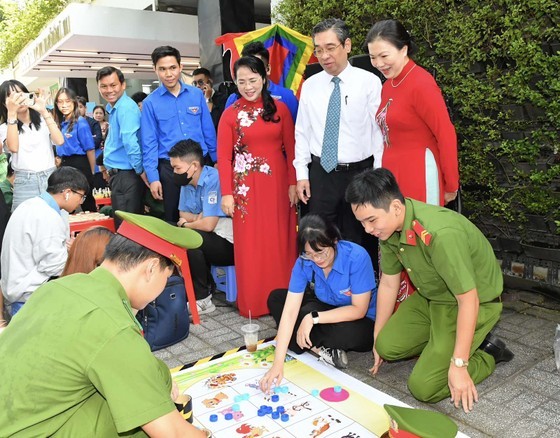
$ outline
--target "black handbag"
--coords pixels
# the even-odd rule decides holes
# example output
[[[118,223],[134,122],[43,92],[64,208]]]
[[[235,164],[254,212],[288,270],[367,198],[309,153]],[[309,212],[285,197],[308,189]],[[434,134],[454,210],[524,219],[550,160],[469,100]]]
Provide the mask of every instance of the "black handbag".
[[[182,278],[178,276],[171,276],[168,280],[165,288],[159,296],[142,310],[138,312],[136,316],[143,328],[145,340],[149,343],[152,352],[174,344],[188,337],[190,326],[190,319],[188,314],[186,293],[184,283]]]

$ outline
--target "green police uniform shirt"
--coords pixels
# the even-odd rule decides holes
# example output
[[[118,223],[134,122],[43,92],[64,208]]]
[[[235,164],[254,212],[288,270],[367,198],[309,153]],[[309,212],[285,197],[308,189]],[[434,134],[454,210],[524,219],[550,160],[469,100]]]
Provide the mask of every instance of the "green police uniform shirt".
[[[428,300],[444,303],[456,303],[456,296],[477,288],[480,303],[490,302],[501,294],[503,287],[503,279],[501,271],[491,246],[479,229],[462,215],[443,207],[430,205],[406,197],[405,201],[406,211],[402,232],[395,232],[388,240],[380,242],[381,254],[381,272],[391,275],[399,274],[405,268],[418,292]]]
[[[165,364],[154,357],[145,341],[133,315],[124,289],[114,276],[103,268],[98,268],[90,274],[77,274],[47,283],[36,291],[0,337],[0,436],[32,437],[39,436],[51,436],[64,426],[89,398],[99,393],[106,401],[117,431],[121,433],[138,427],[173,411],[175,407],[170,398],[171,380],[169,371]],[[82,436],[89,436],[85,429]]]

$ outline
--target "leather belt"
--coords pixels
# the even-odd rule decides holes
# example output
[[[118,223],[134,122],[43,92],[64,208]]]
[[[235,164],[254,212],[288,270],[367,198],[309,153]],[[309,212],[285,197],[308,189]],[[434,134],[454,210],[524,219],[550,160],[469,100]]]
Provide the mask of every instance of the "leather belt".
[[[120,172],[131,171],[133,170],[131,169],[109,169],[107,172],[109,176],[113,176]]]
[[[333,171],[340,172],[344,172],[358,170],[362,170],[368,168],[373,168],[373,164],[374,160],[373,156],[360,161],[352,163],[339,163]],[[320,164],[320,158],[312,154],[312,162]]]

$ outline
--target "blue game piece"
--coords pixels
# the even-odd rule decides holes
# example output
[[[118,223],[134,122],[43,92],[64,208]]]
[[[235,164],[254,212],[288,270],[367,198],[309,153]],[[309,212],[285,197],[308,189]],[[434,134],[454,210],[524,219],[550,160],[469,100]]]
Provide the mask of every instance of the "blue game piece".
[[[261,404],[260,409],[264,410],[263,411],[267,409],[267,406],[266,405],[262,405]]]
[[[277,408],[277,412],[280,414],[284,413],[285,411],[285,410],[284,406],[278,406]]]
[[[266,411],[262,409],[259,409],[258,412],[258,416],[261,417],[266,415]]]
[[[283,386],[282,388],[282,392],[284,393],[288,393],[289,390],[288,386]]]
[[[214,414],[211,414],[209,420],[210,418],[210,422],[217,422],[218,420],[218,415]]]
[[[273,394],[271,398],[272,402],[278,402],[279,400],[279,396],[275,394],[274,396]]]
[[[237,402],[235,403],[242,401],[242,397],[243,396],[238,395],[234,396],[234,402]]]
[[[281,420],[282,422],[286,422],[289,421],[289,414],[284,413],[284,414],[281,415]]]
[[[272,412],[271,417],[273,417],[271,418],[275,420],[279,419],[280,415],[278,412]]]
[[[318,389],[314,389],[311,391],[311,395],[314,397],[318,397],[319,395],[319,391]]]
[[[232,406],[232,410],[235,412],[239,412],[241,410],[239,404],[233,404]]]
[[[342,391],[342,390],[341,386],[335,386],[334,388],[334,392],[337,393],[343,392]]]
[[[277,394],[282,392],[282,388],[278,386],[277,386],[275,387],[274,388],[274,393]]]
[[[225,419],[228,420],[232,420],[233,418],[233,414],[231,413],[226,413],[225,415]]]
[[[271,406],[267,406],[266,408],[266,412],[267,414],[271,414],[273,412],[273,408]]]

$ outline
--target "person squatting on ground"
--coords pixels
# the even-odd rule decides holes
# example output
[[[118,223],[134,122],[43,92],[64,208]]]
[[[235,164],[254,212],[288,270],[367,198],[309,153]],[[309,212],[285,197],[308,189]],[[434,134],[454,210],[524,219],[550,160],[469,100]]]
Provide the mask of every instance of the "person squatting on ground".
[[[392,173],[385,168],[366,171],[356,176],[347,189],[346,200],[351,204],[355,215],[367,232],[379,238],[381,253],[381,276],[377,297],[373,374],[377,373],[384,359],[391,361],[420,356],[407,383],[413,396],[423,402],[437,402],[449,396],[456,407],[462,406],[465,412],[471,411],[479,396],[475,386],[490,375],[498,362],[511,360],[513,356],[502,341],[490,334],[502,311],[501,296],[503,285],[502,273],[490,244],[478,228],[463,216],[448,209],[403,197]],[[402,268],[407,271],[417,291],[403,302],[393,315]]]
[[[102,265],[89,274],[74,274],[47,283],[37,291],[1,335],[0,350],[0,374],[4,382],[0,386],[0,430],[2,436],[113,437],[207,437],[208,433],[198,430],[183,418],[173,403],[179,392],[177,386],[173,384],[168,367],[151,352],[132,309],[142,309],[162,292],[173,269],[172,261],[117,233],[107,245]],[[161,223],[163,228],[168,228],[160,238],[173,236],[173,244],[188,248],[192,232]],[[136,225],[152,233],[159,232],[140,223]]]
[[[370,351],[373,346],[373,332],[375,320],[376,287],[375,276],[370,257],[362,247],[352,242],[342,240],[339,230],[332,223],[327,223],[318,215],[308,214],[299,223],[298,243],[301,253],[293,268],[289,288],[276,290],[271,293],[268,300],[269,309],[278,326],[278,331],[275,356],[273,365],[260,382],[261,389],[267,393],[274,384],[279,385],[282,380],[284,359],[288,348],[298,354],[309,348],[326,362],[338,368],[346,368],[348,363],[346,351]]]
[[[14,189],[12,212],[25,200],[41,194],[47,187],[47,179],[55,169],[55,162],[52,144],[59,145],[64,144],[64,138],[52,116],[46,109],[45,100],[42,96],[35,96],[32,102],[29,98],[29,90],[20,82],[16,80],[4,81],[0,87],[0,143],[6,147],[12,154],[12,165],[15,172]]]
[[[72,167],[60,167],[49,176],[47,190],[40,195],[24,201],[13,213],[6,228],[2,245],[1,260],[1,287],[9,313],[13,316],[39,287],[53,277],[60,276],[68,257],[68,248],[70,244],[69,225],[67,215],[83,203],[88,187],[87,181],[83,173]]]
[[[204,159],[201,146],[191,139],[178,142],[169,152],[170,162],[175,183],[181,187],[179,206],[179,220],[176,224],[180,227],[192,229],[202,236],[203,242],[198,249],[190,249],[187,253],[197,302],[198,314],[212,313],[215,309],[211,295],[216,286],[210,271],[211,265],[220,266],[229,266],[234,264],[233,234],[232,219],[221,210],[221,193],[218,172],[214,167],[204,165]]]

